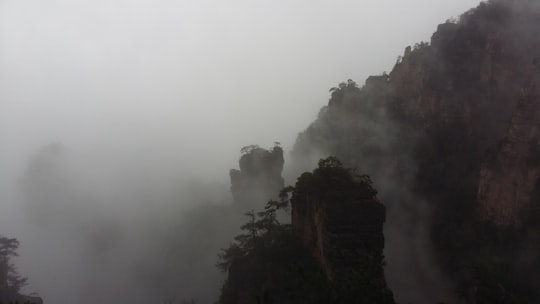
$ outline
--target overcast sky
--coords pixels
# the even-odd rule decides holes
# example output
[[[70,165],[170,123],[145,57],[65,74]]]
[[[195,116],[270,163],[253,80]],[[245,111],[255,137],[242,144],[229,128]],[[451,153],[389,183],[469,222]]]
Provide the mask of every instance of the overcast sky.
[[[196,169],[203,175],[210,173],[227,177],[227,168],[234,166],[241,146],[251,144],[269,145],[278,140],[289,150],[297,133],[305,128],[327,101],[329,88],[351,77],[361,84],[368,75],[390,71],[396,58],[407,45],[428,40],[438,24],[478,4],[478,0],[376,0],[291,1],[231,0],[174,1],[116,0],[0,0],[0,146],[2,165],[11,164],[49,142],[58,141],[73,149],[86,151],[107,150],[144,156],[150,153],[159,158],[190,157],[190,162],[180,162],[178,166],[190,171]]]

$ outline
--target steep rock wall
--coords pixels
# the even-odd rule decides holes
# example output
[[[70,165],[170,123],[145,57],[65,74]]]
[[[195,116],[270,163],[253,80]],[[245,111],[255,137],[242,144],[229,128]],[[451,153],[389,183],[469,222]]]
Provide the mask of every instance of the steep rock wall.
[[[358,271],[365,271],[369,263],[374,262],[378,268],[373,279],[380,282],[381,286],[385,286],[385,282],[382,267],[384,242],[383,227],[385,220],[385,208],[377,199],[371,180],[366,176],[357,176],[340,166],[338,161],[330,160],[321,161],[321,165],[312,173],[304,173],[299,179],[291,199],[292,211],[292,225],[294,233],[301,239],[307,249],[311,252],[329,279],[338,279],[344,273],[351,270]]]
[[[538,88],[540,78],[537,74],[531,76],[531,84],[524,88],[522,92],[523,95],[517,105],[509,124],[506,136],[491,156],[484,161],[480,174],[478,197],[478,216],[483,220],[489,221],[501,226],[520,227],[527,216],[526,212],[530,209],[531,199],[540,175],[540,164],[538,160],[540,137],[538,130],[540,126],[540,92]]]
[[[328,106],[324,107],[315,121],[299,135],[293,153],[300,164],[312,153],[320,156],[335,155],[348,166],[355,167],[372,176],[388,211],[388,226],[391,234],[386,235],[388,246],[388,269],[395,272],[411,269],[411,265],[424,265],[433,247],[438,265],[428,264],[428,272],[422,274],[419,266],[411,271],[410,284],[395,284],[397,299],[402,302],[434,302],[451,297],[415,297],[421,294],[443,294],[431,278],[434,270],[438,266],[450,273],[459,284],[482,279],[463,266],[482,255],[478,248],[484,245],[493,263],[504,261],[505,265],[493,264],[491,269],[509,269],[518,252],[507,252],[496,243],[500,230],[519,228],[529,210],[537,208],[540,189],[537,165],[537,118],[538,100],[530,84],[539,83],[533,72],[540,64],[540,2],[531,0],[490,0],[462,15],[458,21],[440,24],[429,43],[420,43],[406,49],[390,73],[386,85],[375,89],[367,84],[361,88],[351,89],[345,83],[332,93]],[[501,303],[497,297],[489,294],[485,285],[481,297],[484,302]],[[507,274],[497,278],[502,287],[518,281]],[[400,243],[411,247],[421,244],[418,249],[402,251]],[[481,221],[497,228],[492,230],[479,227]],[[518,240],[520,236],[508,231],[508,238]],[[527,279],[518,279],[521,285],[526,286]],[[402,272],[387,278],[400,277]],[[455,286],[447,287],[451,294]],[[531,260],[538,260],[537,253]]]
[[[313,199],[309,201],[298,199],[293,207],[293,226],[296,232],[302,239],[306,247],[311,248],[315,257],[329,278],[334,278],[335,274],[348,269],[359,269],[366,254],[381,254],[384,246],[384,238],[382,232],[382,227],[385,220],[385,210],[383,205],[378,202],[372,197],[358,198],[354,200],[343,200],[338,197],[322,199],[324,200]]]

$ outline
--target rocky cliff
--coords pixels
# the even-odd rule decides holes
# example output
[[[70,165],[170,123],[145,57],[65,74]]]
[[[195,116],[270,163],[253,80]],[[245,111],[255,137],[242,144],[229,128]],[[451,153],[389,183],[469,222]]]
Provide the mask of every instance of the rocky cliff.
[[[524,212],[532,206],[531,195],[538,180],[535,150],[538,141],[536,131],[539,121],[538,114],[538,69],[535,63],[540,45],[540,6],[538,2],[525,0],[511,1],[500,0],[484,3],[463,15],[459,22],[439,25],[437,32],[432,36],[431,44],[418,44],[411,52],[409,48],[390,74],[390,88],[392,97],[387,104],[393,120],[403,122],[413,130],[414,147],[412,157],[418,168],[413,184],[419,194],[435,201],[450,205],[448,199],[458,192],[469,210],[476,209],[480,219],[499,225],[517,227],[523,220]]]
[[[386,230],[388,267],[387,278],[402,278],[404,268],[411,274],[407,282],[398,279],[389,281],[398,301],[426,303],[452,299],[459,296],[454,290],[462,288],[461,294],[471,294],[470,290],[476,290],[469,302],[503,303],[512,299],[521,303],[534,303],[540,298],[530,290],[531,277],[519,277],[513,265],[521,262],[522,250],[527,252],[527,265],[538,265],[540,256],[530,252],[540,250],[533,239],[537,229],[530,214],[537,214],[540,189],[538,161],[538,69],[540,42],[540,2],[527,0],[491,0],[463,14],[457,21],[449,21],[438,26],[429,43],[423,42],[407,48],[388,75],[370,77],[361,88],[351,80],[332,89],[330,100],[313,123],[299,135],[293,153],[293,160],[299,167],[315,156],[336,155],[346,166],[355,167],[372,176],[388,211]],[[445,279],[437,274],[439,268],[447,273],[453,282],[443,288],[435,283]],[[505,292],[490,292],[498,284]],[[504,249],[515,244],[514,250]]]
[[[488,158],[484,161],[480,171],[478,198],[478,213],[481,219],[495,223],[496,225],[517,227],[521,226],[535,203],[531,200],[540,176],[539,148],[540,138],[538,131],[540,124],[539,108],[540,104],[540,92],[538,88],[540,81],[539,75],[531,75],[531,84],[523,88],[522,95],[515,109],[509,124],[506,136]]]
[[[385,220],[385,207],[376,199],[376,192],[372,186],[371,180],[366,176],[355,176],[341,167],[340,163],[333,159],[324,160],[313,173],[305,173],[299,179],[291,200],[292,210],[292,224],[293,230],[302,241],[304,245],[314,256],[329,279],[338,278],[340,273],[352,269],[361,271],[364,260],[368,255],[382,262],[382,252],[384,247],[383,224]]]
[[[384,260],[383,251],[384,245],[383,226],[386,214],[384,206],[377,200],[375,190],[369,177],[365,175],[359,175],[348,169],[343,168],[341,163],[335,158],[330,157],[319,162],[318,168],[311,173],[304,173],[298,180],[291,198],[292,214],[292,228],[294,233],[302,242],[305,248],[310,252],[326,275],[327,279],[335,284],[344,285],[351,281],[357,284],[359,289],[346,295],[354,299],[351,303],[360,303],[364,300],[379,303],[393,303],[393,296],[387,288],[383,270]]]
[[[538,303],[540,299],[537,289],[540,245],[540,197],[539,126],[540,2],[531,0],[490,0],[482,3],[456,20],[440,24],[430,40],[406,48],[390,73],[368,78],[362,87],[350,80],[330,89],[330,100],[310,126],[298,136],[292,154],[293,167],[303,171],[313,168],[316,160],[332,155],[343,161],[345,167],[354,167],[371,176],[388,213],[383,238],[380,230],[385,219],[383,207],[365,185],[354,190],[343,185],[333,188],[340,178],[325,179],[314,172],[301,175],[292,198],[292,230],[331,282],[349,270],[365,267],[365,255],[373,257],[376,265],[370,275],[378,285],[377,290],[386,290],[385,276],[398,302],[431,303],[441,302],[494,303]],[[234,190],[247,188],[242,176],[249,176],[243,170],[230,172]],[[381,271],[383,240],[388,264],[385,275]]]
[[[280,193],[280,201],[270,201],[261,213],[247,213],[249,220],[242,228],[246,233],[235,238],[237,242],[222,252],[220,265],[228,274],[228,278],[222,290],[220,302],[225,304],[262,303],[348,303],[367,303],[394,304],[393,297],[386,285],[383,269],[384,262],[383,251],[384,246],[383,225],[385,218],[385,207],[376,199],[376,192],[369,177],[355,174],[353,170],[344,168],[335,157],[319,161],[319,166],[314,171],[302,174],[294,187],[287,187]],[[290,204],[292,208],[292,224],[280,224],[275,214]]]

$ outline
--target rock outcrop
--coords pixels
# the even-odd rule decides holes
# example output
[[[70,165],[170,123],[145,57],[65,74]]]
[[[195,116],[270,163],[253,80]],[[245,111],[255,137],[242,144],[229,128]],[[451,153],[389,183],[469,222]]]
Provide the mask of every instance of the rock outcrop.
[[[360,273],[369,278],[371,291],[370,296],[378,298],[379,303],[393,303],[392,293],[387,289],[382,266],[384,262],[383,251],[384,246],[383,225],[385,221],[385,208],[376,198],[376,192],[369,177],[357,175],[351,170],[343,168],[340,162],[334,157],[319,161],[319,167],[311,173],[304,173],[298,180],[291,199],[293,232],[301,239],[305,247],[313,256],[325,274],[328,280],[335,281],[340,284],[351,279],[351,273],[356,274]]]
[[[306,173],[300,177],[295,191],[291,200],[292,210],[292,226],[295,233],[303,242],[305,247],[312,252],[329,279],[333,278],[344,270],[359,269],[367,256],[374,256],[381,259],[384,246],[383,225],[385,221],[385,207],[377,200],[375,191],[368,176],[356,176],[352,179],[350,173],[341,167],[321,161],[322,165],[312,173]]]
[[[235,204],[242,207],[257,208],[262,207],[270,199],[275,198],[284,185],[284,180],[281,175],[284,165],[283,150],[280,146],[276,146],[268,150],[255,145],[242,148],[242,155],[239,161],[240,170],[234,169],[230,169],[231,190]]]
[[[376,199],[376,192],[369,177],[355,174],[353,170],[343,168],[340,162],[333,157],[320,161],[318,168],[301,176],[294,187],[287,187],[280,194],[280,200],[269,202],[263,212],[247,214],[251,219],[241,227],[246,233],[235,237],[236,242],[222,252],[220,267],[228,272],[228,277],[222,289],[220,304],[275,303],[290,304],[316,303],[354,304],[367,303],[394,304],[393,295],[387,287],[383,270],[384,261],[383,252],[384,245],[383,226],[385,219],[385,207]],[[292,224],[280,224],[275,214],[290,203],[292,210]]]

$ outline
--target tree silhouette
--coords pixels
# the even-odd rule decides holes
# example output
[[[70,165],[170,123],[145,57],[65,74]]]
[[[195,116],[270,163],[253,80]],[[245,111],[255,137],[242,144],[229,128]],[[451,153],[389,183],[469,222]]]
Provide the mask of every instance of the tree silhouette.
[[[18,256],[17,251],[20,242],[17,239],[0,236],[0,299],[12,298],[18,295],[21,288],[26,285],[28,279],[18,274],[14,264],[10,263],[10,259],[13,257]]]

